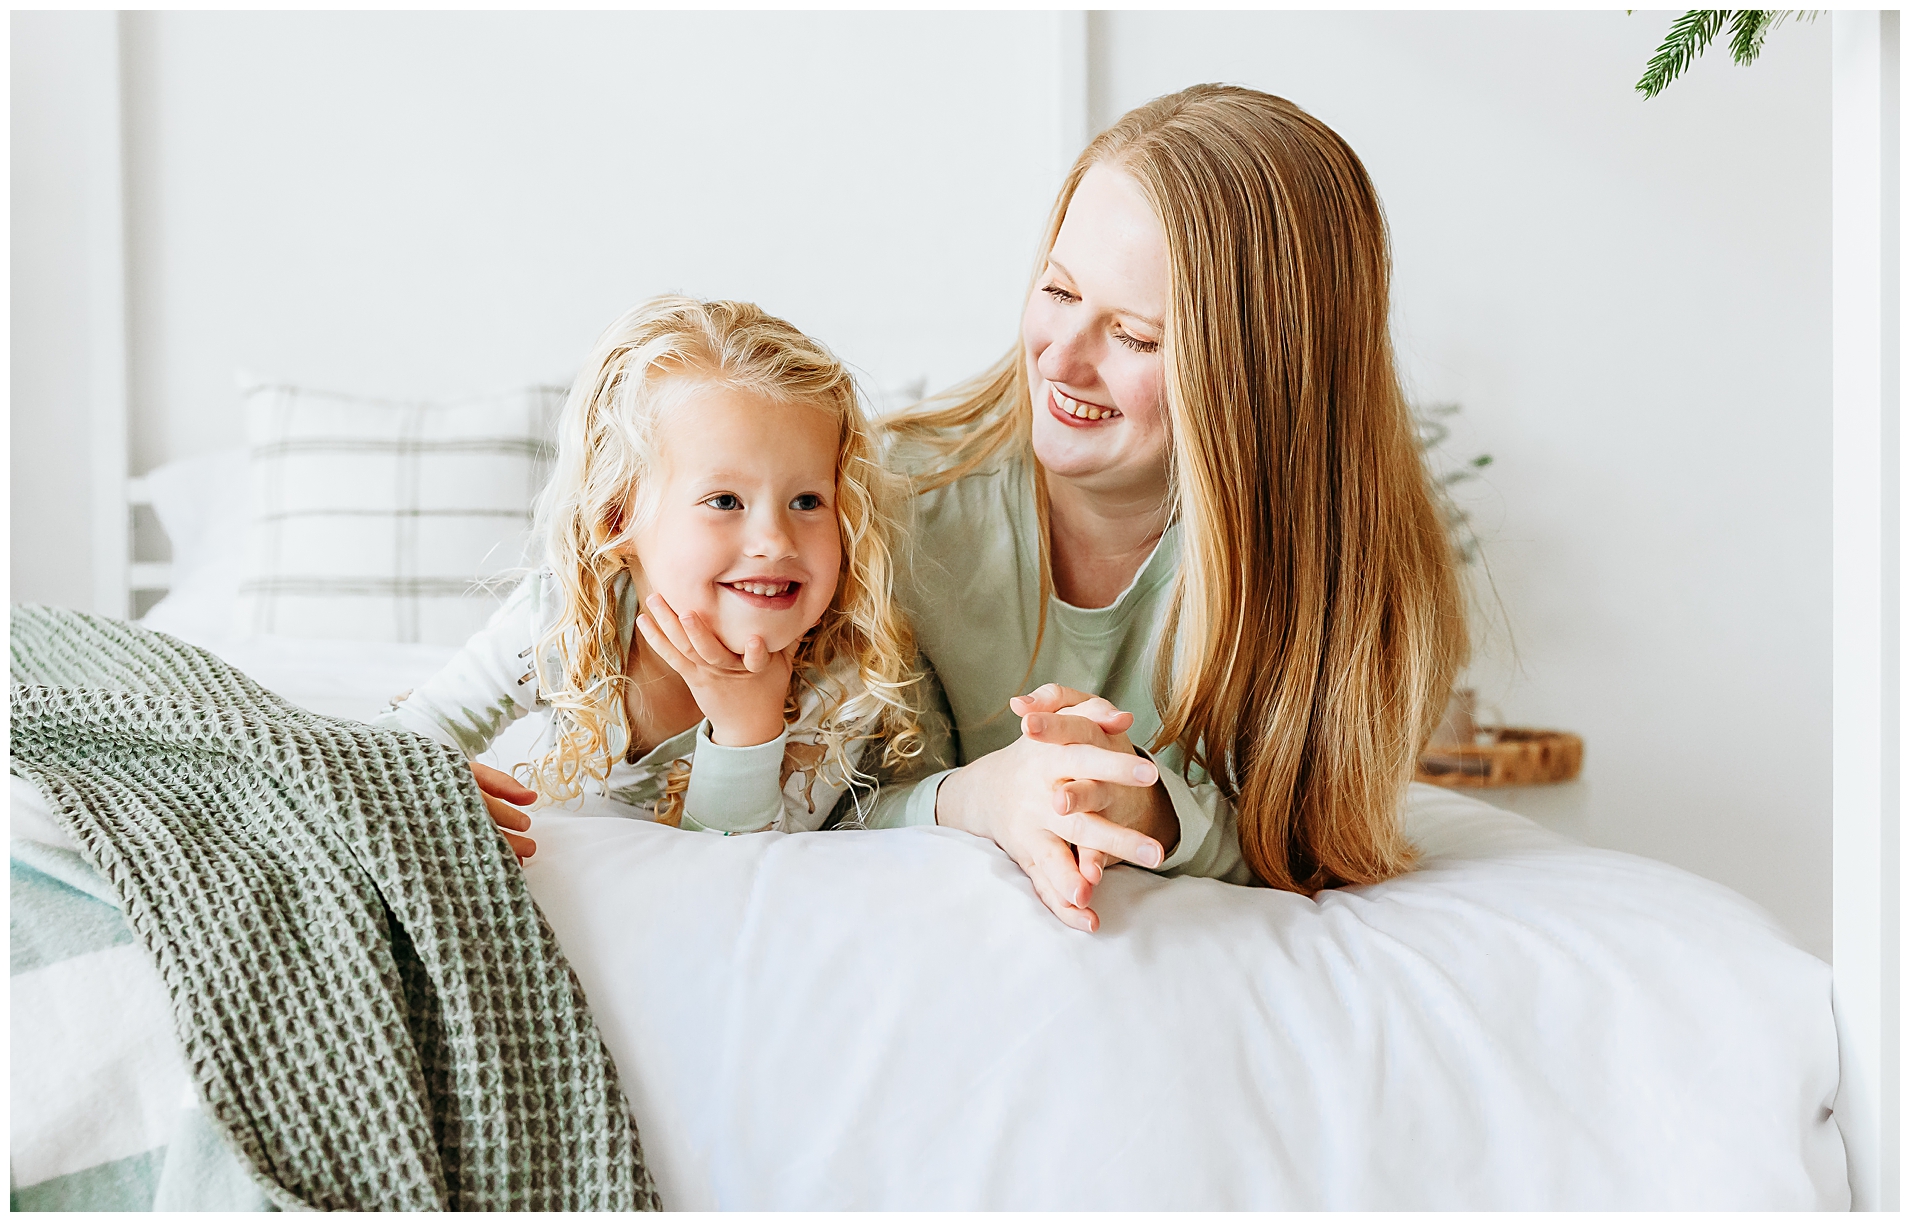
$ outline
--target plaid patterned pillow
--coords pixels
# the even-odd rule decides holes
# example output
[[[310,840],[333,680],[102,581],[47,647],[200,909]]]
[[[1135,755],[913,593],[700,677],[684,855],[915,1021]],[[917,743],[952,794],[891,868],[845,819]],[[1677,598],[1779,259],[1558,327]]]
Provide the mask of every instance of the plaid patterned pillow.
[[[485,623],[498,597],[485,583],[527,564],[532,499],[550,471],[556,415],[565,395],[564,387],[533,387],[517,392],[437,403],[393,401],[318,392],[285,385],[255,385],[242,392],[250,455],[251,509],[247,557],[234,624],[237,631],[317,638],[460,644]]]

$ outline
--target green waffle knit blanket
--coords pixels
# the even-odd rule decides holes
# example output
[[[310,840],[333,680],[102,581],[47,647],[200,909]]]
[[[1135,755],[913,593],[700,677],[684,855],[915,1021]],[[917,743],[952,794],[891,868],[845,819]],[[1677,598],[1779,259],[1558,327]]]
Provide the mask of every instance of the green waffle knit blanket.
[[[170,993],[176,1034],[206,1110],[274,1202],[286,1208],[377,1210],[627,1210],[659,1207],[632,1118],[584,997],[457,753],[422,738],[314,714],[289,704],[206,652],[117,620],[25,605],[11,610],[11,770],[42,790],[87,859],[107,880]]]

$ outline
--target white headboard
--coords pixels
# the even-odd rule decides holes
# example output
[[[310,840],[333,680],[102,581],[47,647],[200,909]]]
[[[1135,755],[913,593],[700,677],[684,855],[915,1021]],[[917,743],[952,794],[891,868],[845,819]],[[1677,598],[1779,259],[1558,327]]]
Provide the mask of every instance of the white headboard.
[[[126,614],[131,614],[135,609],[136,595],[147,592],[162,592],[171,588],[172,566],[165,562],[143,562],[136,559],[136,530],[128,528],[123,544]],[[146,479],[132,476],[124,481],[125,502],[123,511],[126,520],[130,525],[138,508],[151,508],[152,498]]]

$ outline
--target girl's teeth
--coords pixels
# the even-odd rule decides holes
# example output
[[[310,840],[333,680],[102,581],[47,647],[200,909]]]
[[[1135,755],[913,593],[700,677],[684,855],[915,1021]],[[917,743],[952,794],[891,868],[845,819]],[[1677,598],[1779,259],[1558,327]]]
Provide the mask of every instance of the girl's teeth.
[[[783,594],[788,588],[788,583],[776,584],[754,583],[731,583],[738,589],[758,596],[773,597]]]

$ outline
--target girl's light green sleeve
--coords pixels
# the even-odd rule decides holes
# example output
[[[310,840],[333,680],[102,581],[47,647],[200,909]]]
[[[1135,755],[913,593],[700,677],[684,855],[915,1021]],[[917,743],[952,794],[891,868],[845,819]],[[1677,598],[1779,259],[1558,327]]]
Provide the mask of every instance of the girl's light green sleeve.
[[[878,786],[873,810],[861,823],[868,828],[893,828],[935,825],[935,792],[941,782],[961,762],[952,729],[947,698],[937,674],[926,659],[918,656],[916,664],[922,675],[914,688],[914,703],[923,738],[923,749],[918,755],[891,768],[873,768]]]

